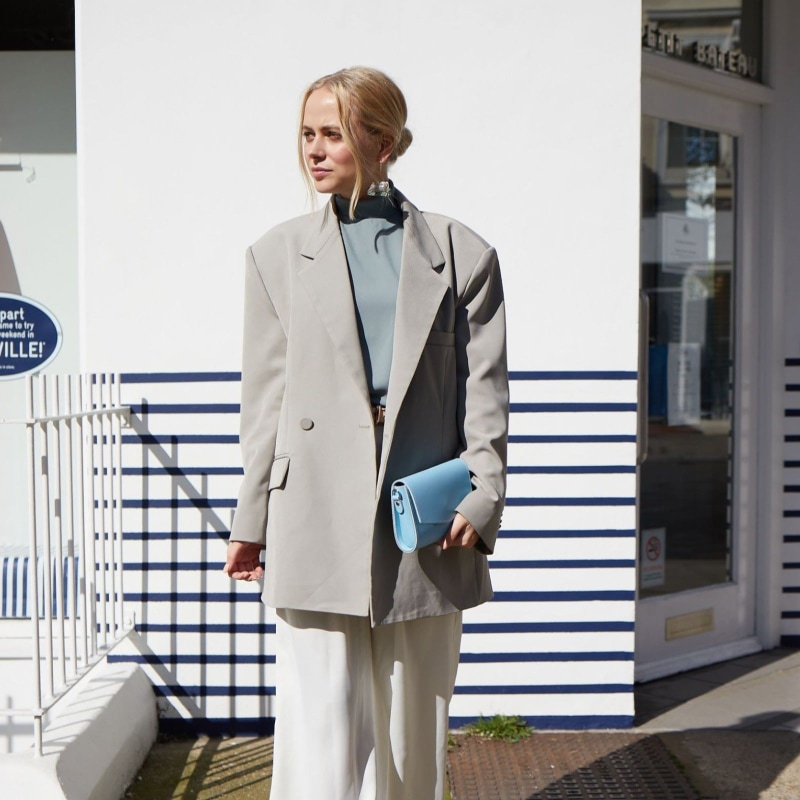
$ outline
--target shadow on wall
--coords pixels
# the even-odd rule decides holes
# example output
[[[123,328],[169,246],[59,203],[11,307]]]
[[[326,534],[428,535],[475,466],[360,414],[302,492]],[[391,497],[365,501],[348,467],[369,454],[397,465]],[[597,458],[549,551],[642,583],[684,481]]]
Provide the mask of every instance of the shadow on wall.
[[[20,285],[13,257],[7,237],[2,223],[0,220],[0,292],[15,294],[21,294]]]
[[[130,530],[132,523],[125,525],[126,600],[141,607],[132,641],[137,655],[116,655],[113,660],[132,661],[145,665],[159,700],[161,732],[195,734],[238,734],[269,733],[271,728],[270,690],[271,676],[266,674],[275,657],[266,652],[267,635],[275,628],[266,621],[266,611],[253,585],[237,585],[221,572],[230,525],[220,514],[235,504],[235,500],[217,496],[220,486],[229,487],[223,476],[240,476],[241,467],[222,467],[215,440],[223,437],[201,433],[166,435],[151,432],[149,418],[158,414],[159,424],[166,418],[157,410],[165,408],[144,400],[132,408],[131,423],[134,435],[123,436],[123,462],[134,463],[130,444],[141,447],[140,466],[124,467],[125,483],[123,507],[140,516],[139,530]],[[194,431],[204,428],[204,419],[188,412]]]

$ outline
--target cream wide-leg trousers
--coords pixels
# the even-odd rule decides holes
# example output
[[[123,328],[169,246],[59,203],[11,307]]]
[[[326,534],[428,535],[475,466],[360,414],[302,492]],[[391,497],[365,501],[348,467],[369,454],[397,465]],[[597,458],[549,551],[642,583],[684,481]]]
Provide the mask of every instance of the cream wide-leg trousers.
[[[442,800],[444,796],[449,703],[453,690],[459,658],[461,631],[461,612],[371,628],[369,618],[281,608],[278,612],[276,662],[276,720],[271,800]]]

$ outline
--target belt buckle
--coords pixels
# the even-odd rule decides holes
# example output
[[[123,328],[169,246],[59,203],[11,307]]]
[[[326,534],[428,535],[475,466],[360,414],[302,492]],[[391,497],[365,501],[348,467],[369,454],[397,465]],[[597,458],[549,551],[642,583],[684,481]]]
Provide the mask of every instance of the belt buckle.
[[[376,405],[371,407],[372,413],[373,421],[375,425],[379,425],[384,424],[385,418],[385,407],[381,405]]]

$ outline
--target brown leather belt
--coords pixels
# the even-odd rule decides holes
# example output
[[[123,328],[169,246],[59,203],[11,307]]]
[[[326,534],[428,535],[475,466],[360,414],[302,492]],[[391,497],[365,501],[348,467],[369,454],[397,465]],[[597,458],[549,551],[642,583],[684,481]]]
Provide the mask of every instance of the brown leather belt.
[[[371,409],[373,421],[375,425],[383,425],[385,421],[385,407],[381,405],[372,405]]]

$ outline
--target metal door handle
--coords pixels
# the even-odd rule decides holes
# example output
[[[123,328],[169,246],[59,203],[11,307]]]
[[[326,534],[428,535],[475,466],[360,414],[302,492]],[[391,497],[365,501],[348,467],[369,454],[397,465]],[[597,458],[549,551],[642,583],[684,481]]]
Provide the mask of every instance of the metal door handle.
[[[649,297],[643,289],[639,291],[639,348],[637,418],[637,466],[642,464],[647,458],[649,441],[648,375],[649,353],[649,318],[650,308]]]

